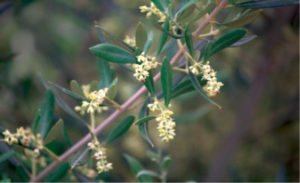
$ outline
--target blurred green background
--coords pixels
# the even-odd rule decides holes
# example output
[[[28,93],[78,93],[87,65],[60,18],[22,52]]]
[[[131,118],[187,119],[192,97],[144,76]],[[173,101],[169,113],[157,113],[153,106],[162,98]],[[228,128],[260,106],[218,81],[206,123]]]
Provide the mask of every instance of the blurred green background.
[[[268,9],[252,23],[246,26],[251,34],[259,35],[255,40],[239,48],[229,48],[215,55],[211,60],[212,65],[220,74],[225,85],[220,93],[215,99],[222,107],[221,111],[213,107],[195,93],[189,93],[178,98],[172,102],[177,124],[175,140],[166,146],[160,143],[156,133],[155,123],[150,125],[150,136],[156,144],[172,157],[172,162],[168,176],[168,181],[282,181],[299,181],[299,51],[299,6]],[[138,0],[81,0],[7,1],[1,0],[0,8],[0,126],[11,131],[20,126],[30,126],[45,92],[40,80],[40,75],[68,89],[69,83],[73,78],[83,85],[93,80],[100,80],[96,64],[96,57],[89,52],[88,48],[99,43],[94,26],[95,22],[105,29],[123,39],[126,34],[134,35],[137,22],[145,17],[139,12],[138,7],[149,2]],[[114,164],[114,170],[105,175],[107,181],[136,181],[121,154],[126,153],[138,158],[148,169],[155,168],[145,154],[151,148],[140,136],[137,127],[133,126],[128,134],[108,147],[108,157]],[[140,86],[131,75],[112,63],[119,79],[117,102],[122,103]],[[55,119],[63,118],[74,143],[80,139],[88,131],[86,127],[71,118],[56,106]],[[8,177],[5,168],[12,168],[3,163],[0,167],[0,178]],[[71,106],[77,105],[73,100],[62,94],[61,97]],[[97,116],[98,124],[110,113]],[[99,136],[105,136],[113,126],[113,124]],[[59,154],[66,150],[66,146],[62,143]]]

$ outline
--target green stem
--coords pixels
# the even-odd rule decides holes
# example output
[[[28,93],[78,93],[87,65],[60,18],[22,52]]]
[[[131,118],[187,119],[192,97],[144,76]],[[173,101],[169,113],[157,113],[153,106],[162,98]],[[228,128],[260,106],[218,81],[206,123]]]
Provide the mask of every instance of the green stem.
[[[90,113],[91,127],[91,131],[94,131],[95,127],[95,117],[94,113]]]
[[[35,177],[36,175],[36,159],[35,158],[31,158],[31,162],[32,172],[32,177]]]
[[[116,102],[108,97],[105,97],[106,99],[114,105],[114,107],[120,110],[122,108],[121,105],[120,105]]]

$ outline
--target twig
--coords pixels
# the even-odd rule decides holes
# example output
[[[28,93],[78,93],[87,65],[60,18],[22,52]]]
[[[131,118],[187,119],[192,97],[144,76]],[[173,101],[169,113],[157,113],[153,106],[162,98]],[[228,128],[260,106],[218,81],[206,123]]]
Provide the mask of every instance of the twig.
[[[87,143],[91,140],[91,136],[92,135],[88,134],[85,136],[74,145],[68,150],[60,156],[57,160],[53,162],[34,178],[30,181],[33,182],[39,182],[62,163],[67,160],[70,156]],[[94,134],[97,135],[106,127],[110,124],[118,117],[129,107],[147,91],[145,87],[146,86],[143,86],[131,97],[120,107],[122,108],[116,110],[93,131]],[[209,21],[213,19],[220,11],[227,4],[228,0],[222,0],[220,3],[213,11],[200,25],[193,34],[192,34],[195,39],[200,33],[209,23]],[[179,49],[175,56],[172,58],[171,63],[173,65],[179,60],[184,53],[184,49],[186,49],[186,46],[182,47],[184,48]],[[158,81],[161,75],[160,71],[154,78],[154,82]]]

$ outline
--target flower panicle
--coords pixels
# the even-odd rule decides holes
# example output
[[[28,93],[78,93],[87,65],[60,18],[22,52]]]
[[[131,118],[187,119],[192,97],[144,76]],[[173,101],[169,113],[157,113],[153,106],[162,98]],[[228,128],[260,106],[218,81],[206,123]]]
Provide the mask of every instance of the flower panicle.
[[[175,128],[176,124],[171,116],[173,115],[173,111],[172,111],[159,102],[156,98],[153,104],[148,104],[148,108],[153,112],[158,111],[161,113],[156,117],[156,120],[158,123],[157,129],[161,138],[161,140],[165,142],[169,142],[170,140],[174,139],[175,135]],[[170,108],[170,105],[169,106]]]
[[[113,169],[113,164],[110,162],[108,162],[106,152],[106,148],[105,148],[100,144],[98,140],[93,140],[93,141],[88,143],[88,145],[89,149],[93,151],[93,157],[96,161],[96,168],[98,172],[98,174],[103,173],[101,172],[106,172],[112,169]]]
[[[144,52],[143,52],[138,56],[137,57],[137,62],[138,60],[139,64],[133,64],[132,66],[135,71],[136,72],[132,75],[140,82],[145,82],[146,78],[150,75],[149,71],[152,69],[155,69],[158,65],[157,60],[156,62],[156,57],[154,57],[146,56]]]
[[[101,106],[105,99],[108,91],[108,88],[104,88],[97,91],[93,91],[91,92],[89,91],[90,89],[89,85],[83,85],[82,87],[84,95],[89,100],[85,101],[82,101],[82,102],[81,106],[75,106],[75,111],[81,112],[80,113],[81,115],[85,115],[83,114],[88,113],[94,114],[95,112],[100,113],[103,111],[109,110],[107,106]]]
[[[33,134],[30,128],[23,129],[25,128],[21,127],[19,128],[17,128],[16,133],[12,133],[8,130],[6,129],[3,133],[4,137],[3,141],[8,144],[10,145],[17,144],[22,144],[20,145],[27,147],[32,146],[35,148],[32,150],[27,149],[26,154],[32,157],[36,158],[40,155],[40,151],[44,148],[42,139],[40,134]]]
[[[151,2],[149,7],[144,5],[139,7],[141,13],[146,13],[146,17],[149,18],[150,18],[152,14],[153,14],[159,17],[159,18],[158,22],[162,23],[166,21],[166,15],[157,8],[153,2]]]
[[[203,89],[209,97],[213,97],[217,95],[220,91],[220,89],[224,84],[221,82],[217,81],[217,73],[210,65],[209,61],[205,62],[207,63],[199,62],[201,63],[196,63],[193,65],[189,67],[189,68],[193,74],[197,75],[199,74],[203,74],[202,79],[202,80],[206,80],[207,82],[203,88]]]

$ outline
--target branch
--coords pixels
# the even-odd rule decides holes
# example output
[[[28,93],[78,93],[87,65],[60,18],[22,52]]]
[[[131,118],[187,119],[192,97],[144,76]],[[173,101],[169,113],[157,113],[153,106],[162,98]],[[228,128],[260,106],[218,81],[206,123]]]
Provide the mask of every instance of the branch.
[[[60,156],[57,160],[53,162],[39,174],[34,178],[30,181],[33,182],[38,182],[45,178],[45,177],[62,163],[66,161],[73,153],[80,149],[80,148],[91,140],[91,136],[92,135],[88,134],[85,136],[68,150]],[[94,134],[97,135],[106,127],[110,124],[125,111],[147,91],[145,87],[146,86],[143,86],[131,97],[121,106],[121,109],[116,110],[93,131]],[[214,10],[200,25],[193,34],[192,34],[194,38],[198,38],[197,37],[200,33],[209,23],[220,11],[220,10],[226,6],[228,0],[222,0]],[[171,63],[173,65],[183,56],[184,50],[185,48],[186,50],[186,45],[184,45],[184,47],[178,50],[178,51],[174,57],[172,58]],[[154,76],[154,82],[158,81],[160,78],[161,74],[160,72]]]

